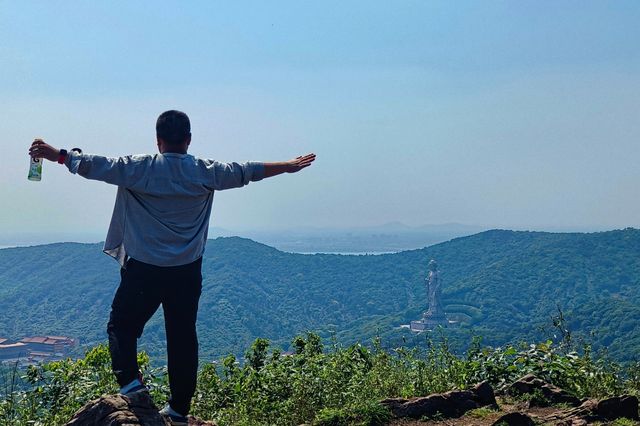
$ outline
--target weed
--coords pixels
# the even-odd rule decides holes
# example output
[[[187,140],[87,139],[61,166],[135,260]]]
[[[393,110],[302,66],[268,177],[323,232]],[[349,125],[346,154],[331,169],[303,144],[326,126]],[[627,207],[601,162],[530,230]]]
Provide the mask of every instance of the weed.
[[[482,408],[473,409],[466,413],[468,416],[479,419],[484,419],[498,413],[498,411],[496,410],[484,407],[480,407]]]

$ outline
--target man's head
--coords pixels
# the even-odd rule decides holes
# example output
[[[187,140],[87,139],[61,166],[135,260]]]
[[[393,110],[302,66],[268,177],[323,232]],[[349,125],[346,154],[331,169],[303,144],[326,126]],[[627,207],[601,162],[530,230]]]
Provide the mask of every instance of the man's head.
[[[158,118],[156,124],[156,131],[158,147],[161,153],[166,152],[186,152],[191,140],[190,123],[188,116],[183,112],[175,110],[169,110],[161,114]]]

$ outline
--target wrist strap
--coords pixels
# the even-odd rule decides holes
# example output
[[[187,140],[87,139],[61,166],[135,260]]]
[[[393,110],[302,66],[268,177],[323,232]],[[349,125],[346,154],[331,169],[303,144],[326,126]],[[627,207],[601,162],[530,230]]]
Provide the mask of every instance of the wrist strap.
[[[59,154],[57,162],[60,164],[64,164],[67,154],[67,150],[63,149],[62,148],[59,152]]]

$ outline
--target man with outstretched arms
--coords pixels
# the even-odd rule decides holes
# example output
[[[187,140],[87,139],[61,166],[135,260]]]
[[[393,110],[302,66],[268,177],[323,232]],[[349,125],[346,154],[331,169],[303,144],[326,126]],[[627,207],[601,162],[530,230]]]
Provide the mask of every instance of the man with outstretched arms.
[[[190,122],[186,114],[170,109],[157,118],[156,129],[158,154],[126,156],[114,158],[85,154],[78,149],[68,150],[54,148],[40,139],[35,140],[29,150],[29,155],[64,164],[71,173],[118,186],[116,201],[103,251],[117,260],[121,267],[121,280],[112,304],[107,330],[113,370],[124,395],[146,390],[137,366],[137,340],[142,334],[144,326],[161,304],[163,308],[167,341],[168,367],[171,398],[161,412],[172,424],[186,424],[192,396],[195,392],[198,362],[198,344],[196,332],[197,309],[202,286],[201,266],[215,191],[239,187],[283,173],[294,173],[309,166],[316,159],[313,153],[284,162],[268,163],[261,162],[227,163],[197,158],[187,153],[191,141]]]

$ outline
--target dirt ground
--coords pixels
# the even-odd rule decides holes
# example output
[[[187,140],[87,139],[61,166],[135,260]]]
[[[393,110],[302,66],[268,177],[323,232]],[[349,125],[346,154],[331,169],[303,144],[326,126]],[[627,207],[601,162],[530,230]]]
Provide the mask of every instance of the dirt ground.
[[[398,419],[391,422],[390,425],[395,426],[490,426],[503,415],[512,412],[519,412],[529,415],[537,424],[544,425],[552,425],[557,423],[546,419],[550,417],[560,416],[570,410],[570,408],[560,407],[536,407],[528,408],[523,404],[515,404],[507,402],[500,398],[496,398],[500,409],[499,411],[491,411],[482,409],[469,412],[464,416],[456,419],[428,420],[423,421],[406,419]],[[636,424],[640,425],[640,421]]]

